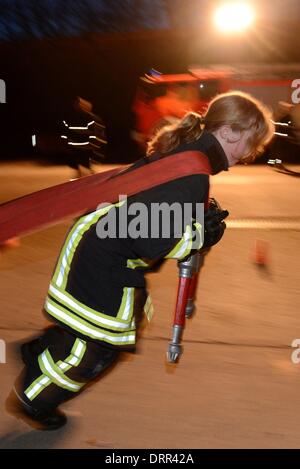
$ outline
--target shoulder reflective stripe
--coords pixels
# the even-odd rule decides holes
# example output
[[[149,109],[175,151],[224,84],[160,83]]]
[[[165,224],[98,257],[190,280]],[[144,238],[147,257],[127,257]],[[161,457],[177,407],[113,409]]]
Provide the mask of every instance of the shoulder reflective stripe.
[[[98,213],[94,212],[83,218],[82,222],[76,225],[74,230],[67,244],[63,253],[61,260],[56,282],[57,285],[60,286],[64,285],[65,286],[69,269],[68,265],[73,257],[75,251],[85,231],[87,231],[93,223],[96,223],[100,217],[107,213],[112,206],[105,209],[99,210]]]
[[[70,256],[72,247],[74,249],[75,249],[74,242],[76,239],[76,235],[77,235],[76,231],[82,229],[84,226],[84,224],[80,224],[70,238],[69,242],[67,246],[63,257],[62,256],[61,264],[57,279],[56,281],[58,285],[62,285],[64,277],[65,272],[68,268],[68,265],[67,260]]]
[[[85,225],[81,223],[81,218],[74,226],[71,230],[68,236],[60,253],[60,254],[55,271],[53,278],[53,280],[57,285],[61,285],[63,281],[64,273],[67,266],[66,260],[68,256],[68,253],[70,253],[70,248],[73,244],[73,240],[76,239],[76,234],[79,229]]]
[[[63,286],[65,287],[72,259],[76,249],[85,232],[94,224],[97,223],[100,217],[105,215],[111,208],[116,207],[122,206],[125,202],[125,200],[108,206],[91,213],[83,217],[75,224],[70,233],[62,249],[53,278],[54,283],[58,286]]]
[[[48,313],[70,327],[85,335],[94,339],[102,340],[115,345],[131,344],[135,344],[135,331],[123,332],[119,334],[104,332],[102,332],[100,328],[94,327],[86,322],[82,319],[78,318],[70,312],[66,312],[61,306],[53,304],[48,298],[45,305],[45,308]]]
[[[84,355],[86,351],[87,346],[86,342],[81,339],[76,339],[72,348],[70,355],[63,361],[58,361],[57,364],[62,371],[67,371],[73,367],[71,366],[78,366],[81,362]],[[41,375],[28,387],[24,393],[29,400],[33,400],[41,391],[51,384],[51,381],[49,377],[44,375]]]
[[[50,354],[48,349],[41,354],[38,358],[40,368],[43,373],[47,376],[58,386],[73,392],[78,392],[85,383],[80,383],[70,379],[64,374],[54,362]]]
[[[76,300],[67,292],[63,292],[57,288],[50,284],[49,289],[49,293],[56,299],[65,306],[70,308],[81,316],[107,328],[128,330],[129,326],[127,321],[126,321],[121,317],[123,313],[126,303],[127,295],[124,291],[119,312],[117,316],[118,320],[110,317],[85,306],[81,303]]]
[[[141,259],[128,259],[127,262],[127,267],[133,269],[135,269],[137,267],[148,267],[148,264],[144,261]]]

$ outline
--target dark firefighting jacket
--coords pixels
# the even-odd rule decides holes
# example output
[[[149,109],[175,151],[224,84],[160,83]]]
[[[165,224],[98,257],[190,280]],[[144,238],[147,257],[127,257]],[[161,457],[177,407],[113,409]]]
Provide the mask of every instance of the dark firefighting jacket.
[[[167,237],[156,227],[155,235],[151,235],[150,227],[154,225],[151,210],[154,204],[190,204],[203,203],[208,199],[209,183],[209,175],[201,174],[179,178],[144,191],[114,204],[109,204],[92,213],[86,214],[78,219],[69,232],[61,251],[49,288],[45,304],[45,309],[51,319],[82,337],[113,346],[134,347],[136,337],[137,309],[143,306],[149,317],[152,312],[151,299],[146,295],[144,274],[153,268],[158,261],[170,258],[180,260],[190,254],[192,247],[192,229],[200,229],[193,217],[185,227],[182,218],[180,227],[174,224],[171,215],[170,232]],[[205,131],[197,141],[179,146],[172,154],[188,151],[198,150],[207,155],[212,169],[212,175],[228,168],[228,162],[222,147],[213,135]],[[135,216],[133,208],[137,203],[146,208],[146,217],[148,224],[148,237],[133,237],[129,231],[124,233],[124,227],[128,227],[134,222]],[[131,166],[128,171],[141,166],[149,164],[161,156],[155,154],[150,157],[143,158]],[[111,221],[115,222],[115,232],[104,238],[103,233]],[[175,233],[180,228],[181,238]],[[126,203],[126,210],[121,211]],[[127,220],[123,219],[127,212]],[[201,242],[197,248],[201,249]]]

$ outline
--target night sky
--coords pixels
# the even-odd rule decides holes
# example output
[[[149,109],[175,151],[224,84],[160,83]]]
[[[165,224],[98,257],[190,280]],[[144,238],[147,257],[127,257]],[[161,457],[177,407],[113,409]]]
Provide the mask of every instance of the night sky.
[[[35,38],[39,39],[47,37],[68,36],[78,36],[90,33],[107,33],[130,32],[145,30],[184,29],[196,28],[209,21],[209,15],[216,5],[223,3],[218,0],[105,0],[0,0],[0,41],[10,41]],[[249,3],[255,6],[258,18],[264,22],[276,24],[281,21],[293,21],[300,18],[300,0],[248,0]]]
[[[97,32],[103,33],[128,32],[145,29],[165,29],[170,27],[169,17],[167,11],[167,2],[160,0],[142,0],[138,1],[126,0],[100,1],[96,0],[45,0],[41,1],[35,0],[2,0],[0,3],[1,7],[0,20],[0,41],[63,36],[78,36],[86,33]]]

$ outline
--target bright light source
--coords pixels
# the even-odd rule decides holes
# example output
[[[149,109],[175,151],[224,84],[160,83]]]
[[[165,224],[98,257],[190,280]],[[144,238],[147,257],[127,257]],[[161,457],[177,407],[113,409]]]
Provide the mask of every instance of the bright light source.
[[[32,146],[35,147],[36,145],[36,135],[32,135]]]
[[[249,4],[243,3],[232,2],[223,5],[217,9],[214,15],[214,20],[215,24],[221,31],[226,32],[239,32],[244,30],[248,28],[252,23],[254,19],[254,13],[253,9]]]

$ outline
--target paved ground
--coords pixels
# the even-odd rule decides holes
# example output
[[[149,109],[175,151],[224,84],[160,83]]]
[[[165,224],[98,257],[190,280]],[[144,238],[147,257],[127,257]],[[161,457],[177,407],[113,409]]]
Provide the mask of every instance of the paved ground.
[[[50,434],[34,431],[5,413],[3,403],[21,366],[16,350],[16,343],[40,331],[45,324],[41,309],[54,263],[67,228],[68,223],[26,237],[19,248],[5,253],[0,257],[0,338],[7,343],[7,364],[0,364],[0,448],[256,448],[300,447],[298,426],[300,410],[300,366],[291,362],[292,341],[300,336],[299,242],[300,238],[300,179],[273,172],[269,167],[238,167],[213,178],[212,192],[232,214],[228,229],[222,241],[207,258],[198,289],[197,315],[188,322],[184,336],[184,353],[178,365],[166,365],[165,354],[170,336],[177,281],[177,267],[174,261],[167,262],[160,272],[148,276],[149,284],[156,310],[152,323],[144,332],[136,355],[126,354],[113,371],[79,397],[64,406],[70,421],[68,427]],[[67,167],[46,167],[23,164],[2,164],[0,174],[0,202],[68,179],[74,175]],[[260,269],[251,261],[256,238],[269,242],[269,269]]]

